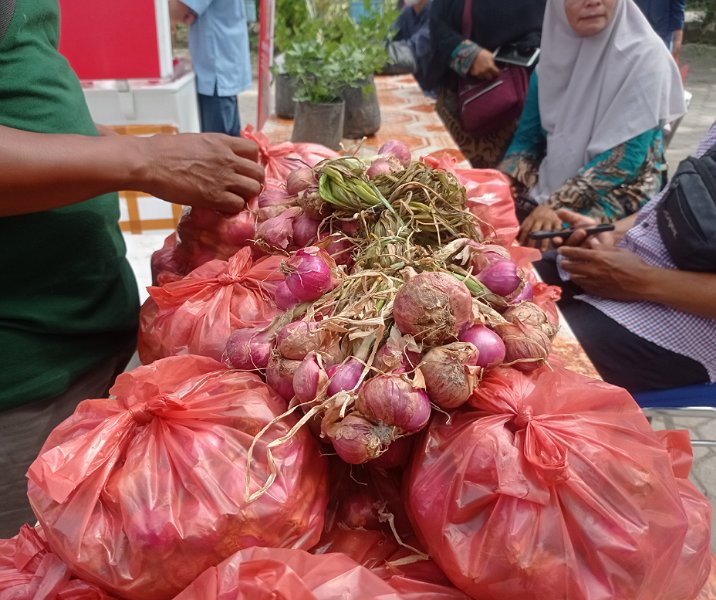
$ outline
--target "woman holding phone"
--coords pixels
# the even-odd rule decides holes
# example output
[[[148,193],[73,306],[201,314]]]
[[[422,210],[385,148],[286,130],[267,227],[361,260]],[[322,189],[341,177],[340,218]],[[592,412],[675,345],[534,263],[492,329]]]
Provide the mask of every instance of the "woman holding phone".
[[[662,186],[665,167],[662,126],[685,112],[683,91],[679,71],[670,54],[636,6],[629,0],[547,0],[540,59],[533,76],[517,131],[499,168],[513,179],[516,192],[516,208],[522,225],[519,238],[522,243],[544,247],[547,242],[530,240],[531,231],[560,229],[563,223],[555,211],[560,208],[568,208],[602,222],[611,222],[638,211]]]

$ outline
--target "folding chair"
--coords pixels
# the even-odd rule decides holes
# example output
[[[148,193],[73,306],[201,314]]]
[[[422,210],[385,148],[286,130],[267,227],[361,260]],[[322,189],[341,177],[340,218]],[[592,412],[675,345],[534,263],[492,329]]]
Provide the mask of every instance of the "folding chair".
[[[650,391],[633,394],[634,398],[641,407],[647,417],[657,417],[664,418],[668,426],[673,427],[673,417],[693,417],[712,418],[716,417],[716,383],[710,383],[663,390]],[[706,439],[692,439],[692,446],[716,446],[716,440]]]

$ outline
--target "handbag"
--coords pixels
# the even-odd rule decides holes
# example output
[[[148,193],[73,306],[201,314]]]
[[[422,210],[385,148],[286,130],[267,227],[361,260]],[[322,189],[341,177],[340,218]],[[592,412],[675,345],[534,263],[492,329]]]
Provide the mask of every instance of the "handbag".
[[[474,137],[481,137],[496,132],[510,124],[520,116],[526,97],[529,80],[529,72],[526,67],[515,65],[509,65],[500,71],[499,76],[492,80],[484,80],[469,76],[460,78],[458,82],[458,110],[460,123],[464,131]],[[462,32],[466,39],[469,39],[472,31],[472,0],[465,0],[463,13]]]
[[[681,161],[666,191],[656,208],[657,225],[664,244],[674,263],[679,269],[689,271],[716,272],[716,145],[713,145],[701,158],[689,157]]]

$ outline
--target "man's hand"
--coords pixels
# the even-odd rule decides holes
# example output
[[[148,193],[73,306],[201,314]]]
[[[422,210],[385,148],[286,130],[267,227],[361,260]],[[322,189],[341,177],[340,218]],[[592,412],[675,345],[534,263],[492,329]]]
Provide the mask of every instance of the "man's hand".
[[[257,163],[258,148],[255,142],[222,134],[180,134],[176,135],[159,135],[148,138],[137,138],[141,162],[136,173],[139,180],[137,189],[150,193],[155,196],[174,203],[209,208],[234,213],[242,209],[246,201],[259,193],[264,179],[264,168]]]
[[[584,290],[592,295],[624,301],[642,300],[649,281],[649,275],[654,268],[643,261],[635,254],[623,248],[611,247],[601,247],[594,249],[579,247],[564,246],[559,249],[559,253],[563,258],[559,265],[569,273],[572,281]]]
[[[681,30],[676,30],[673,32],[672,47],[671,52],[674,59],[678,64],[680,55],[683,45],[683,29]]]
[[[169,8],[170,22],[172,29],[179,23],[183,23],[187,25],[190,25],[194,23],[196,19],[196,14],[187,6],[179,0],[168,0],[169,4]]]
[[[470,74],[476,78],[489,80],[494,79],[499,75],[499,69],[495,63],[492,52],[486,49],[481,49],[477,56],[475,58],[470,68]]]
[[[534,240],[528,237],[529,233],[533,231],[544,230],[558,230],[562,229],[562,221],[554,210],[545,205],[538,205],[524,220],[520,228],[518,239],[522,245],[537,247],[544,251],[550,246],[550,240]]]
[[[566,241],[559,237],[553,238],[553,244],[558,247],[563,245],[574,246],[583,246],[589,248],[595,247],[599,244],[602,248],[614,246],[616,242],[615,236],[610,232],[606,232],[600,233],[595,236],[591,236],[586,233],[585,229],[599,224],[597,220],[593,218],[567,209],[562,208],[555,211],[562,222],[568,223],[569,227],[576,230]]]

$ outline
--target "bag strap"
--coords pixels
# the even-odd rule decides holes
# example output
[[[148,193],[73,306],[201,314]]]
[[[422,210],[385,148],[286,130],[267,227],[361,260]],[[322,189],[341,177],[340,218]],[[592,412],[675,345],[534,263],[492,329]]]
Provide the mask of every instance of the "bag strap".
[[[465,39],[470,39],[472,32],[472,0],[464,0],[464,5],[462,19],[462,33]]]

